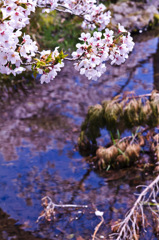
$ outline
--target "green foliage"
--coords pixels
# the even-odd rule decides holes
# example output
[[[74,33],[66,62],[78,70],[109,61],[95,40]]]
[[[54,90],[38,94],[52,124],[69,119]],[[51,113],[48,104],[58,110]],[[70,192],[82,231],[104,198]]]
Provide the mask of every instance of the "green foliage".
[[[61,51],[57,57],[55,57],[55,63],[61,63],[64,58],[68,56],[68,54],[64,54],[63,50],[61,50]]]
[[[53,11],[49,13],[41,13],[41,9],[37,9],[36,14],[33,15],[31,20],[31,24],[29,28],[30,29],[26,29],[39,44],[40,49],[49,49],[53,50],[55,47],[59,46],[61,49],[70,50],[70,51],[75,50],[75,47],[81,32],[82,32],[81,25],[82,20],[78,17],[70,15],[67,13],[58,13],[55,11]]]
[[[92,144],[96,144],[96,140],[99,136],[100,138],[100,128],[102,128],[104,127],[103,116],[103,110],[101,106],[101,105],[98,104],[93,107],[90,107],[90,108],[86,117],[86,119],[82,125],[81,127],[81,131],[80,140],[78,140],[82,143],[84,141],[85,137],[85,135],[91,140]]]

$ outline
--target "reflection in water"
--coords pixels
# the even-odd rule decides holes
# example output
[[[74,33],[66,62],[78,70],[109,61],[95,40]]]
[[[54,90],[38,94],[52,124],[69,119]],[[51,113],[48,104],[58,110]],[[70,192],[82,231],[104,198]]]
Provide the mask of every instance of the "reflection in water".
[[[153,63],[154,77],[154,89],[158,90],[159,92],[159,37],[158,39],[157,50],[155,54],[153,56]]]
[[[131,207],[136,198],[134,194],[137,185],[149,183],[153,177],[151,173],[138,169],[126,169],[116,172],[112,172],[100,173],[95,171],[94,166],[87,163],[79,154],[75,149],[80,129],[80,125],[84,118],[89,106],[100,102],[105,99],[112,98],[118,93],[122,94],[125,91],[133,91],[137,94],[148,93],[153,89],[153,76],[158,71],[156,63],[157,59],[158,39],[150,34],[136,36],[136,43],[134,51],[126,63],[119,67],[108,66],[106,74],[97,82],[89,81],[74,70],[70,63],[66,63],[66,67],[56,79],[51,84],[45,85],[37,85],[31,88],[27,88],[19,94],[13,92],[13,97],[8,92],[2,98],[4,102],[0,102],[0,162],[1,166],[0,173],[1,184],[0,193],[0,207],[8,214],[17,221],[17,225],[22,223],[25,230],[30,230],[37,237],[44,239],[91,239],[95,226],[99,223],[99,219],[94,215],[94,209],[97,208],[104,213],[105,222],[99,230],[98,237],[103,236],[106,240],[112,224],[117,218],[123,218],[128,209]],[[42,222],[38,225],[35,222],[41,210],[41,198],[47,195],[50,196],[55,203],[72,204],[88,204],[89,208],[83,211],[67,209],[58,209],[54,221],[50,223]],[[150,239],[148,234],[145,234],[142,239]],[[12,225],[8,222],[11,228],[16,227]],[[16,236],[21,233],[15,233]],[[156,81],[154,77],[155,85]]]
[[[18,226],[16,225],[16,221],[14,219],[10,218],[10,216],[5,213],[1,208],[0,211],[0,239],[3,240],[15,239],[18,240],[39,240],[42,238],[36,237],[29,231],[25,231],[23,230],[23,226]],[[46,240],[45,238],[44,240]]]

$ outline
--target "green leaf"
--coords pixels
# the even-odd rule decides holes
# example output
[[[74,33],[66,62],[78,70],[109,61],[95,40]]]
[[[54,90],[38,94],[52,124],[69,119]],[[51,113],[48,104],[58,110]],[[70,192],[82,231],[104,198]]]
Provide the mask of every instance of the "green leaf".
[[[41,66],[46,66],[46,63],[44,61],[40,61]]]
[[[117,133],[118,141],[120,138],[120,133],[118,129],[117,128]]]
[[[11,20],[11,16],[6,17],[8,18],[3,19],[3,21],[10,21]]]
[[[50,53],[46,59],[46,63],[50,63],[48,62],[52,61],[52,53]]]
[[[0,11],[0,20],[3,21],[3,14],[1,10]]]
[[[114,43],[118,43],[120,41],[120,37],[127,36],[128,34],[128,32],[121,32],[115,36],[114,39]]]
[[[35,61],[40,62],[40,60],[36,58],[34,58]]]
[[[47,68],[42,70],[46,73],[49,73],[51,71]]]
[[[31,67],[32,71],[36,70],[35,69],[35,63],[33,63]]]
[[[37,71],[35,70],[34,69],[33,74],[33,75],[35,79],[37,75]]]
[[[36,64],[36,67],[39,68],[46,66],[46,63],[42,61],[38,61]]]
[[[3,13],[1,9],[0,12],[0,18],[3,19]]]
[[[121,149],[117,148],[119,153],[125,157],[127,161],[128,163],[129,161],[128,155],[127,157],[126,155]]]
[[[61,50],[61,52],[59,54],[60,59],[63,59],[68,56],[68,54],[64,54],[63,50]]]
[[[112,132],[110,132],[111,138],[114,145],[116,145],[116,143],[113,135]]]
[[[60,57],[58,55],[56,58],[55,56],[55,61],[56,63],[60,63],[61,65],[61,61],[62,62]]]
[[[27,4],[23,3],[19,3],[21,4],[19,5],[25,9],[27,9]]]

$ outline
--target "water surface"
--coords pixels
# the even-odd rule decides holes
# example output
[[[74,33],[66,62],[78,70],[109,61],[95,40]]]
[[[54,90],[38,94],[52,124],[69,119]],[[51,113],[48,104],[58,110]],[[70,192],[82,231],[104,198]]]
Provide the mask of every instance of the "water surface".
[[[1,94],[0,111],[0,162],[1,166],[0,171],[1,186],[0,191],[1,224],[0,231],[0,239],[17,239],[21,240],[30,239],[74,239],[79,240],[86,239],[91,239],[95,226],[101,221],[94,213],[96,208],[104,213],[105,222],[101,227],[97,235],[98,239],[108,239],[108,235],[111,231],[111,226],[118,218],[123,219],[126,213],[133,204],[136,198],[135,193],[140,192],[141,189],[137,190],[136,186],[140,184],[147,184],[154,178],[153,173],[133,168],[121,170],[101,173],[94,168],[93,164],[89,164],[78,152],[76,146],[80,130],[80,126],[87,112],[88,106],[96,104],[106,99],[109,99],[118,94],[122,94],[126,91],[138,94],[150,93],[154,88],[159,90],[159,39],[157,35],[158,30],[141,34],[135,37],[136,44],[134,50],[125,64],[119,67],[108,66],[107,71],[97,82],[93,81],[89,81],[75,71],[70,63],[66,63],[66,67],[52,83],[45,85],[41,85],[37,83],[34,87],[25,87],[25,91],[12,92],[12,95],[4,92]],[[41,203],[41,199],[45,196],[50,196],[55,203],[88,205],[88,209],[56,209],[55,219],[51,222],[41,221],[37,225],[36,220],[42,210]],[[158,239],[154,235],[146,234],[140,239]]]

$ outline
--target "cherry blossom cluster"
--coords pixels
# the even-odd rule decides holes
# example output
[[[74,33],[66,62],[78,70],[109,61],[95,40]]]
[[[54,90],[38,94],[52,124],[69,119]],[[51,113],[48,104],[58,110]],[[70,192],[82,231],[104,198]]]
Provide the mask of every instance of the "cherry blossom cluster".
[[[98,27],[98,31],[104,30],[110,21],[111,15],[110,11],[106,11],[106,8],[104,4],[100,4],[97,6],[95,1],[88,0],[84,1],[81,0],[80,8],[78,7],[79,1],[72,1],[75,6],[69,6],[73,12],[74,13],[77,15],[83,14],[84,16],[84,20],[82,24],[83,29],[84,28],[88,28],[92,30],[93,30],[97,27]]]
[[[49,10],[53,10],[58,6],[58,2],[61,2],[57,0],[38,0],[37,3],[38,6],[41,7],[46,7],[44,6],[49,7]]]
[[[44,81],[46,83],[48,83],[52,80],[57,76],[57,72],[61,71],[61,69],[64,65],[63,60],[65,57],[63,51],[59,52],[58,47],[52,52],[49,50],[45,51],[44,49],[40,54],[40,59],[37,59],[37,64],[36,62],[35,67],[33,66],[34,71],[36,74],[38,73],[42,75],[40,81],[43,85]]]
[[[108,60],[111,60],[111,64],[115,64],[120,65],[120,64],[125,62],[125,59],[129,57],[128,56],[129,52],[132,51],[133,47],[134,47],[134,43],[130,35],[131,34],[126,31],[124,27],[119,24],[118,25],[118,34],[116,35],[115,36],[113,31],[106,28],[105,32],[103,34],[100,32],[94,32],[92,37],[90,33],[82,33],[80,38],[79,39],[84,43],[80,44],[79,42],[76,46],[77,46],[77,51],[72,53],[73,58],[78,61],[74,64],[76,70],[80,71],[80,74],[83,74],[89,79],[97,80],[106,70],[106,65],[105,65]]]
[[[57,74],[64,65],[63,61],[66,56],[62,51],[58,52],[58,46],[52,53],[50,50],[39,52],[36,42],[32,40],[30,36],[25,34],[22,30],[30,21],[29,17],[31,12],[35,12],[36,7],[41,7],[44,9],[48,8],[52,10],[67,12],[80,16],[84,20],[81,27],[93,29],[98,28],[98,33],[96,30],[91,37],[91,33],[82,33],[80,39],[82,43],[77,44],[77,51],[72,53],[73,60],[77,60],[75,67],[81,74],[85,74],[90,79],[96,79],[102,75],[106,70],[106,63],[109,59],[112,64],[122,64],[128,56],[129,52],[132,51],[134,44],[130,34],[119,23],[117,34],[105,27],[110,21],[110,12],[106,11],[106,7],[102,4],[97,5],[96,0],[2,0],[0,2],[0,55],[1,59],[0,66],[0,72],[3,74],[11,74],[15,75],[25,71],[29,64],[31,66],[35,76],[38,74],[42,75],[40,79],[41,83],[47,83],[54,79]]]
[[[67,0],[63,1],[63,3],[66,8],[67,9],[72,13],[76,15],[84,15],[91,12],[93,6],[95,6],[96,2],[96,0],[84,0],[86,1],[80,0]]]
[[[65,11],[75,15],[82,16],[84,20],[82,26],[84,28],[95,29],[97,26],[99,31],[104,30],[107,25],[110,21],[111,15],[110,11],[106,11],[106,8],[104,4],[100,4],[97,6],[96,0],[49,0],[39,0],[38,2],[39,6],[50,6],[51,11],[52,10],[56,9],[58,6],[63,7]],[[47,11],[50,9],[46,9],[44,9]]]
[[[4,74],[10,74],[10,73],[14,74],[20,73],[26,69],[21,66],[22,58],[26,59],[26,61],[31,60],[34,55],[35,57],[35,52],[37,49],[36,42],[32,41],[29,35],[22,36],[22,32],[21,29],[25,27],[29,22],[28,17],[30,13],[35,11],[36,4],[32,1],[28,2],[27,0],[15,1],[17,0],[6,0],[1,3],[0,16],[0,55],[1,59],[0,64],[0,72]],[[22,38],[21,43],[18,39]]]
[[[110,21],[111,16],[111,12],[110,11],[106,11],[106,8],[104,4],[99,4],[98,6],[94,4],[90,10],[86,12],[88,13],[84,15],[84,20],[82,24],[83,29],[84,28],[88,28],[92,30],[94,30],[97,26],[99,31],[103,30],[107,26]]]

